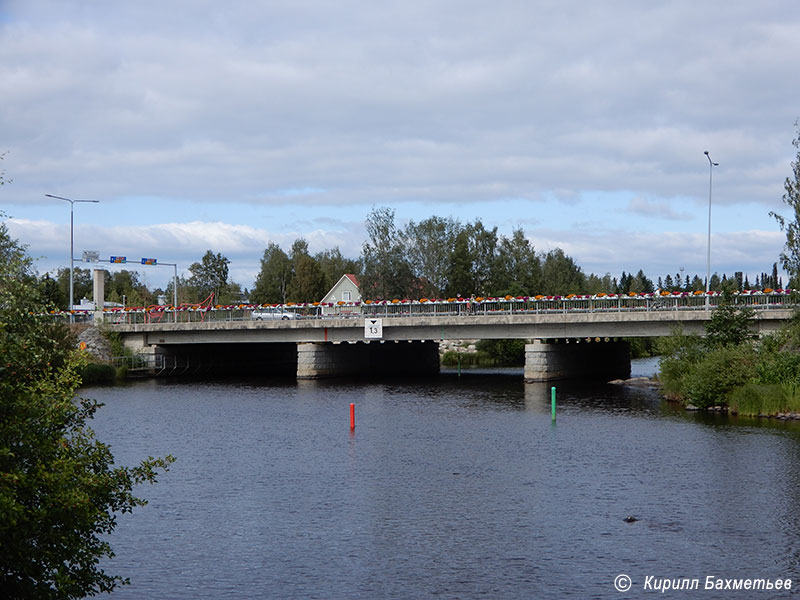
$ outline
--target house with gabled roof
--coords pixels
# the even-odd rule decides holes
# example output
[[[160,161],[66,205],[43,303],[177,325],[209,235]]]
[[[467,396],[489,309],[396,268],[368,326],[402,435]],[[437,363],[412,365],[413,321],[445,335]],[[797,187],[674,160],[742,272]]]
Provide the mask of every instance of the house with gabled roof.
[[[323,304],[323,313],[327,312],[324,305],[329,304],[337,306],[340,301],[347,304],[361,302],[361,296],[357,278],[354,274],[344,274],[334,286],[325,295],[320,302]]]

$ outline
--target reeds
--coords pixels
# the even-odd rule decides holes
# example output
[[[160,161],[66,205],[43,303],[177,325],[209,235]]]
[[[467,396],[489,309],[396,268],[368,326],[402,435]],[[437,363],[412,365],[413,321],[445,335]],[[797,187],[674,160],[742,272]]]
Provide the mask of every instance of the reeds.
[[[792,382],[767,385],[750,384],[739,388],[731,393],[728,404],[730,412],[745,416],[755,416],[762,415],[767,416],[791,413],[800,413],[800,386]]]

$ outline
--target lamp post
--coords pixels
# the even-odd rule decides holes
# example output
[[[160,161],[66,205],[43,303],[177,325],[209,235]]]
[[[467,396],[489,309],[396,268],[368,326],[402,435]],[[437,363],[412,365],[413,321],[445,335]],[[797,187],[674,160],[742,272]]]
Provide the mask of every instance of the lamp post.
[[[74,261],[74,203],[99,203],[99,200],[76,200],[49,194],[45,194],[46,197],[63,200],[70,203],[70,270],[69,293],[69,302],[70,322],[73,322],[74,318],[72,313],[74,306],[74,285],[73,281]]]
[[[709,190],[708,213],[708,226],[707,249],[707,266],[706,289],[706,299],[705,301],[706,309],[708,309],[710,305],[709,295],[710,289],[710,278],[711,236],[711,211],[712,189],[712,175],[714,166],[719,166],[719,163],[713,162],[711,159],[708,151],[703,151],[709,162]]]

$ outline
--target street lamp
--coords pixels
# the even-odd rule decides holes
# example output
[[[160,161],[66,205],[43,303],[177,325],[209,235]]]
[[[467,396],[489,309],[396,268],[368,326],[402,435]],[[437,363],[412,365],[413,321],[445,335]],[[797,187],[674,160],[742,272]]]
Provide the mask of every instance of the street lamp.
[[[99,200],[76,200],[49,194],[45,194],[46,197],[63,200],[70,203],[70,271],[69,294],[69,302],[70,322],[72,322],[74,318],[72,313],[74,306],[74,285],[73,281],[74,259],[74,203],[99,203]]]
[[[711,159],[708,151],[704,151],[704,153],[708,159],[709,163],[709,191],[708,214],[708,228],[707,251],[707,266],[706,289],[706,307],[708,310],[710,303],[709,297],[710,287],[710,281],[711,233],[711,210],[712,188],[712,174],[714,166],[719,166],[719,163],[713,162]]]

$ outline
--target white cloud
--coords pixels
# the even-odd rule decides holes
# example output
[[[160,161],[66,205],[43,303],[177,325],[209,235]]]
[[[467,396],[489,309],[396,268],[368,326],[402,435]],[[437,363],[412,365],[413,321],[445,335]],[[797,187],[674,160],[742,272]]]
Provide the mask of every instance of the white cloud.
[[[687,218],[686,202],[705,203],[708,177],[705,149],[721,164],[714,174],[714,206],[748,205],[750,211],[780,210],[783,181],[794,153],[791,142],[798,113],[793,73],[800,50],[800,19],[793,0],[734,5],[718,0],[703,2],[580,4],[510,0],[499,2],[320,2],[143,2],[111,5],[64,0],[7,0],[0,9],[0,132],[0,151],[11,151],[2,164],[15,184],[2,188],[0,208],[31,222],[39,220],[44,193],[103,200],[103,216],[92,216],[91,239],[110,244],[153,247],[157,254],[186,256],[209,247],[252,265],[268,241],[305,237],[313,244],[347,243],[355,256],[360,248],[355,213],[363,219],[373,205],[412,206],[417,220],[436,214],[457,216],[483,210],[486,221],[534,224],[554,232],[553,243],[567,249],[572,232],[560,226],[563,207],[580,207],[587,222],[604,222],[609,209],[581,201],[593,193],[627,198],[627,212],[614,212],[620,235],[628,239],[668,239],[670,227]],[[23,228],[33,254],[55,253],[53,238],[30,226]],[[502,214],[498,207],[515,198],[536,207],[523,214]],[[719,234],[734,236],[751,225],[734,222]],[[660,268],[662,256],[644,252],[636,256]],[[319,229],[325,219],[347,225]],[[130,213],[131,198],[142,199],[137,212]],[[733,245],[730,257],[747,260]]]

